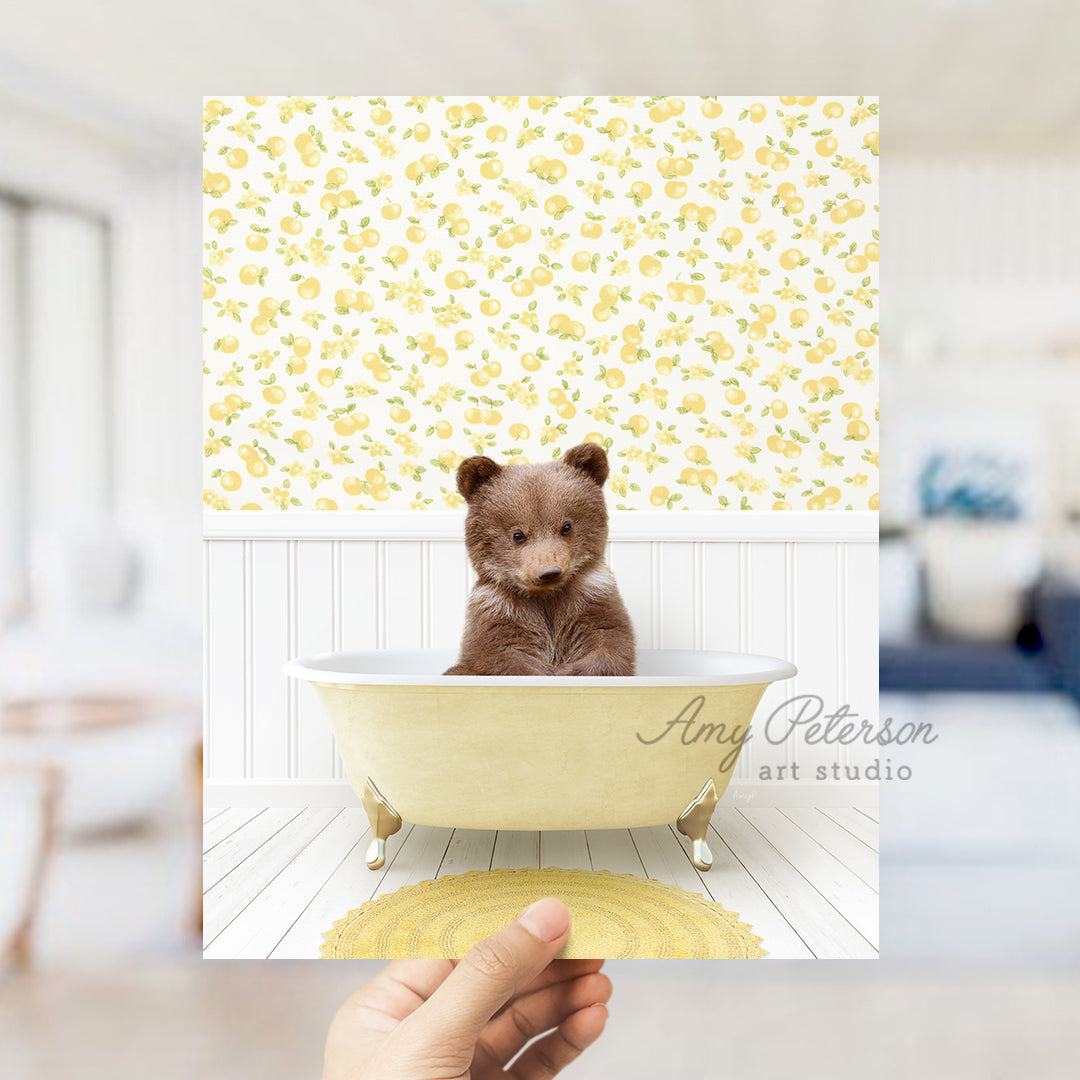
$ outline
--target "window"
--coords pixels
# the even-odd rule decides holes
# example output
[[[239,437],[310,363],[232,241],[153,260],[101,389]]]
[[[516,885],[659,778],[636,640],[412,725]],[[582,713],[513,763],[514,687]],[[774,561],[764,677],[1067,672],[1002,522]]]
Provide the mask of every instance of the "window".
[[[0,557],[0,623],[16,620],[32,609],[32,551],[79,530],[82,523],[109,515],[113,501],[113,421],[110,342],[110,227],[104,218],[78,209],[0,192]]]

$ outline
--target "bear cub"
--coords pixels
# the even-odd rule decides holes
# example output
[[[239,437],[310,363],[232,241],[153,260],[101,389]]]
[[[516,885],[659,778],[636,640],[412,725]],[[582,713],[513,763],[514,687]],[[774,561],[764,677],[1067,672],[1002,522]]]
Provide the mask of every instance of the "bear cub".
[[[635,674],[635,646],[632,625],[604,556],[608,519],[602,490],[610,469],[605,451],[593,442],[576,446],[552,463],[502,466],[484,455],[467,458],[457,469],[457,485],[468,506],[465,530],[466,549],[478,579],[470,595],[459,660],[445,675],[543,675],[622,676]]]

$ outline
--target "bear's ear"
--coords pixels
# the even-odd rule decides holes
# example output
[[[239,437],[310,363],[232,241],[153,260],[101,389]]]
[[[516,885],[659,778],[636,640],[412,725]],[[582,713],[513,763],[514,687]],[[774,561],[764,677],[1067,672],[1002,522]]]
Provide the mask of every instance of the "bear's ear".
[[[501,471],[502,467],[495,461],[485,456],[474,456],[466,459],[459,465],[456,476],[457,489],[469,502],[477,490]]]
[[[603,485],[609,474],[609,465],[606,453],[598,444],[591,442],[586,442],[573,447],[562,456],[562,463],[581,471],[591,478],[597,485]]]

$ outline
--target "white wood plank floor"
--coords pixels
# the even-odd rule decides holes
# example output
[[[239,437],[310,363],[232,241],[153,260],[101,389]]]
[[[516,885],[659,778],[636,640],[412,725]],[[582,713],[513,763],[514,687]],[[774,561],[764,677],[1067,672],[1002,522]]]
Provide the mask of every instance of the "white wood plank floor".
[[[699,873],[690,862],[688,841],[672,827],[580,832],[499,832],[441,829],[406,824],[388,843],[386,866],[376,872],[367,869],[364,858],[370,832],[363,810],[207,808],[204,815],[204,956],[213,959],[314,958],[319,955],[323,932],[351,909],[374,897],[420,881],[480,869],[529,866],[598,869],[659,879],[719,901],[755,928],[771,958],[875,958],[878,946],[878,813],[872,808],[827,809],[717,808],[709,835],[715,863],[708,873]]]

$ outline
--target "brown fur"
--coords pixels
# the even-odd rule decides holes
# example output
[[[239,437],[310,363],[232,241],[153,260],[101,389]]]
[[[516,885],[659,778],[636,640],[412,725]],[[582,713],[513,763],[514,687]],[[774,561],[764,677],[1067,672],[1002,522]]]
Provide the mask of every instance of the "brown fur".
[[[634,636],[629,617],[603,556],[607,535],[607,514],[602,490],[609,470],[605,452],[593,442],[573,447],[558,462],[503,467],[483,456],[466,458],[457,471],[457,483],[468,504],[465,532],[466,547],[478,579],[469,600],[459,662],[445,674],[478,675],[633,675],[635,659]],[[514,533],[520,533],[525,541],[516,543]]]

